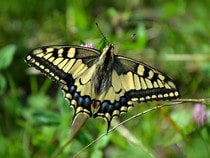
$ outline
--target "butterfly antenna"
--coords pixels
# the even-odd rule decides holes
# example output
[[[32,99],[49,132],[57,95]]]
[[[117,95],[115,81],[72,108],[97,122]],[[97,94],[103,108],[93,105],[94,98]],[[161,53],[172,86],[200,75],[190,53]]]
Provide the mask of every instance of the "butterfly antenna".
[[[134,32],[130,37],[125,38],[116,42],[114,45],[119,45],[117,44],[122,43],[131,39],[131,40],[135,39],[136,35]]]
[[[109,42],[101,30],[97,22],[96,23],[97,29],[98,29],[101,35],[108,45]]]

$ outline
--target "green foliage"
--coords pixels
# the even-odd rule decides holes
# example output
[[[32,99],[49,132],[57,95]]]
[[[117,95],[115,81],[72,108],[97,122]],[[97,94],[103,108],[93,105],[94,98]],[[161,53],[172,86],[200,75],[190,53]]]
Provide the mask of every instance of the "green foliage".
[[[0,93],[1,93],[5,90],[6,86],[6,80],[3,75],[0,74]]]
[[[8,68],[12,61],[15,51],[15,45],[10,44],[12,45],[7,45],[0,49],[0,70],[3,70],[7,68]],[[3,93],[4,89],[5,91],[6,85],[7,84],[6,81],[5,77],[1,74],[1,71],[0,72],[0,94]]]
[[[0,70],[7,68],[11,63],[15,52],[15,45],[11,45],[13,44],[9,45],[8,45],[0,49]]]
[[[71,44],[92,43],[95,48],[102,49],[106,43],[95,24],[97,22],[109,42],[114,44],[117,54],[126,56],[143,61],[161,70],[176,80],[180,88],[183,98],[209,98],[210,90],[210,48],[209,15],[210,1],[187,1],[176,0],[171,2],[165,0],[151,1],[117,1],[105,0],[95,1],[91,0],[81,1],[71,0],[61,1],[11,0],[0,2],[0,35],[0,151],[0,157],[46,158],[50,157],[69,140],[72,130],[71,126],[72,110],[64,99],[59,87],[44,76],[40,75],[29,68],[23,61],[25,55],[32,49],[43,45],[58,44]],[[192,114],[194,103],[176,105],[172,107],[154,111],[131,121],[124,125],[122,129],[112,132],[80,154],[79,157],[138,157],[208,157],[210,153],[210,133],[209,119],[208,115],[204,125],[200,127],[195,124]],[[80,131],[71,144],[61,153],[60,157],[71,157],[101,134],[106,132],[106,127],[103,120],[91,118]],[[148,103],[135,106],[128,113],[121,116],[120,120],[126,119],[157,104],[155,103]],[[209,112],[209,105],[206,105],[206,112]]]

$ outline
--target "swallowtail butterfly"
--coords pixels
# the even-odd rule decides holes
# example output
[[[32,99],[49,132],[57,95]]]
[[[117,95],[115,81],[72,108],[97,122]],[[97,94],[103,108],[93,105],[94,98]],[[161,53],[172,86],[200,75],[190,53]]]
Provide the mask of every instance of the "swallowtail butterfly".
[[[161,72],[139,61],[125,57],[116,55],[114,53],[114,49],[113,45],[109,45],[101,51],[95,49],[82,46],[70,46],[44,46],[33,50],[25,57],[25,61],[30,65],[41,71],[46,75],[60,84],[65,94],[65,98],[70,101],[70,105],[74,110],[73,121],[81,112],[91,117],[101,117],[105,119],[108,125],[108,130],[113,117],[119,117],[119,115],[125,112],[136,103],[158,100],[169,100],[178,98],[180,94],[176,86],[172,80]]]

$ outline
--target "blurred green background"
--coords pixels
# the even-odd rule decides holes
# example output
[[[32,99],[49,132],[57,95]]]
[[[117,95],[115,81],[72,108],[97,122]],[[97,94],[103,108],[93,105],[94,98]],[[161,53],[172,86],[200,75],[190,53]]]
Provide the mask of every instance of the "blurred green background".
[[[0,157],[42,158],[50,157],[64,144],[68,141],[72,130],[71,126],[72,110],[64,99],[63,95],[58,85],[41,74],[32,74],[24,60],[24,56],[32,49],[43,45],[62,44],[70,44],[93,43],[94,47],[98,48],[98,44],[102,37],[95,24],[97,22],[108,41],[115,44],[117,54],[131,57],[142,61],[161,70],[173,78],[179,86],[182,94],[182,98],[208,98],[210,93],[210,24],[209,15],[210,1],[206,0],[176,0],[172,1],[162,0],[126,0],[122,1],[100,0],[87,0],[83,1],[75,0],[55,1],[39,0],[2,0],[0,4]],[[130,157],[135,158],[144,157],[173,158],[177,157],[204,158],[210,155],[210,118],[209,104],[205,105],[203,121],[199,126],[193,116],[194,103],[190,103],[163,108],[144,115],[128,122],[93,145],[79,155],[78,157],[104,158],[125,158]],[[107,131],[104,120],[91,118],[82,129],[72,143],[61,153],[60,158],[71,157],[96,138]],[[137,105],[117,120],[121,121],[154,106],[161,103],[154,102]],[[131,38],[132,33],[136,34],[135,38]]]

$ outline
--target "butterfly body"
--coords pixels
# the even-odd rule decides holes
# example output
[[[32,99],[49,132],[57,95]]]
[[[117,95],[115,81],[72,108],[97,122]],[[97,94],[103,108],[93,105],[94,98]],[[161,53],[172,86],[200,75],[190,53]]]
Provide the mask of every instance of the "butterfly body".
[[[180,94],[172,80],[161,72],[139,61],[114,54],[114,49],[113,45],[109,45],[104,48],[102,52],[98,50],[80,46],[49,46],[37,48],[28,54],[25,59],[28,64],[40,70],[49,77],[58,82],[59,82],[65,94],[65,98],[69,101],[74,110],[74,115],[73,120],[81,113],[87,114],[90,117],[103,117],[107,121],[109,130],[110,123],[113,117],[118,117],[121,113],[125,112],[137,102],[145,102],[153,100],[167,100],[178,98]]]
[[[99,95],[101,94],[108,89],[111,85],[111,73],[113,68],[114,56],[113,46],[109,46],[105,48],[104,47],[103,53],[101,53],[99,58],[98,59],[96,65],[95,63],[96,68],[95,72],[92,79],[93,79],[93,82],[92,82],[94,89],[95,94]]]

